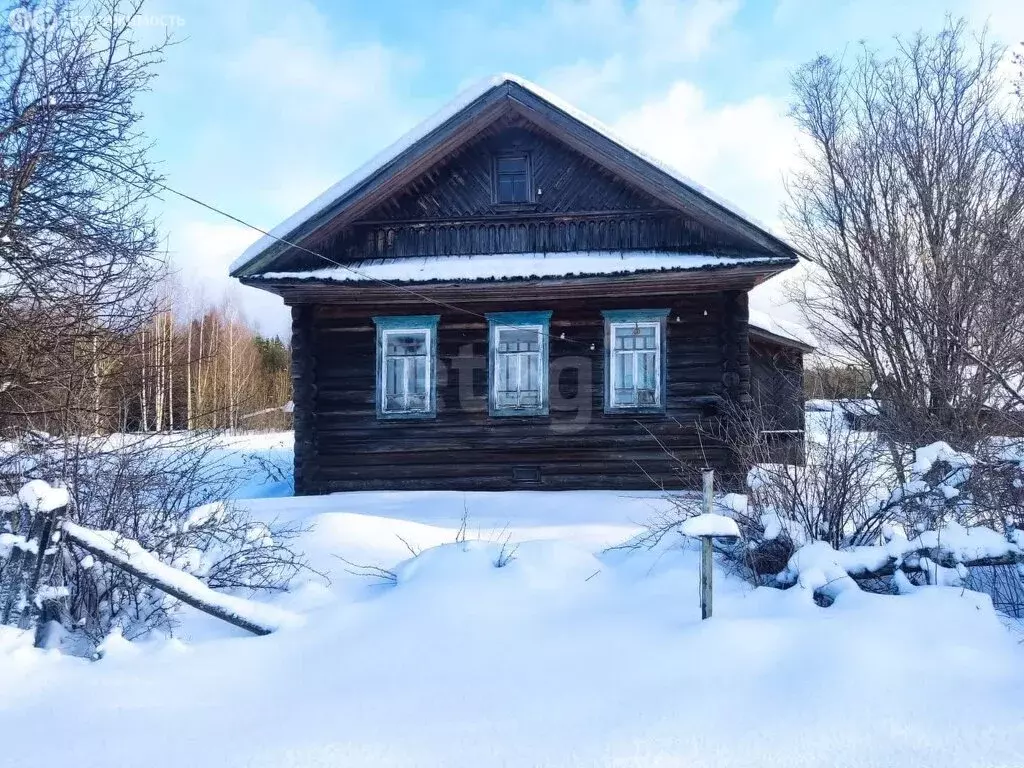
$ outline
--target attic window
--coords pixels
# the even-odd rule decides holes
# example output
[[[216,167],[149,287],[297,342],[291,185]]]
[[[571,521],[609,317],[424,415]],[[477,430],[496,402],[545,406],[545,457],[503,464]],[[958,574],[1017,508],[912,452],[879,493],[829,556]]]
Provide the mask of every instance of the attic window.
[[[495,202],[499,204],[506,204],[527,203],[531,201],[531,189],[532,185],[530,169],[530,158],[526,153],[497,155],[494,159],[494,184]]]

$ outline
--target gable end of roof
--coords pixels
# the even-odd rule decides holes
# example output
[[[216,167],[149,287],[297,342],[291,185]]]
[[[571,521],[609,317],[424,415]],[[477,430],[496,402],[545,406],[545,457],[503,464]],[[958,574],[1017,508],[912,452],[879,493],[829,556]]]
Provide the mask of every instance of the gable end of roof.
[[[465,128],[480,120],[480,129],[510,106],[588,156],[622,176],[625,180],[741,236],[772,255],[797,260],[798,252],[776,235],[700,185],[618,138],[608,127],[532,83],[512,75],[498,75],[469,88],[429,118],[248,247],[230,267],[231,277],[248,277],[273,268],[276,259],[330,223],[400,173],[407,172],[431,152],[462,135]]]

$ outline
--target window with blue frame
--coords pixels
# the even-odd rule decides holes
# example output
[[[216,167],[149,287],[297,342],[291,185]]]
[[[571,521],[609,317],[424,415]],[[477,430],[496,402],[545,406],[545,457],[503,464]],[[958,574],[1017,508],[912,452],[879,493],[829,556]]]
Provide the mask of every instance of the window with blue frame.
[[[664,408],[664,356],[665,321],[667,310],[633,310],[604,312],[606,327],[606,392],[605,409],[610,411],[623,410],[659,410]]]
[[[435,372],[437,316],[406,316],[402,317],[374,317],[377,330],[377,411],[380,418],[429,417],[436,414],[436,376]]]
[[[551,311],[542,312],[489,313],[490,381],[490,411],[492,415],[544,415],[548,413],[548,342]]]

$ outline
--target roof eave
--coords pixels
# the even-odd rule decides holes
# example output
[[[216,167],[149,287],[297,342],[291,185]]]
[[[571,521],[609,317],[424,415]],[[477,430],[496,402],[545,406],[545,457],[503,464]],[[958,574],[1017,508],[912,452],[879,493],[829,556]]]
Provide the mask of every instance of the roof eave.
[[[816,351],[817,347],[794,338],[777,334],[749,323],[749,334],[763,340],[779,345],[798,349],[804,353],[812,353]]]
[[[769,262],[752,260],[751,264],[735,264],[687,269],[568,275],[563,276],[456,279],[449,278],[425,281],[335,280],[318,277],[266,278],[251,276],[239,278],[244,285],[268,291],[284,298],[286,304],[317,303],[322,300],[334,300],[341,296],[359,301],[409,296],[411,300],[433,301],[437,295],[444,294],[443,301],[458,301],[469,290],[487,293],[497,290],[506,295],[509,289],[523,288],[526,293],[553,290],[569,291],[568,295],[592,294],[605,295],[612,289],[639,296],[663,293],[697,293],[725,290],[749,290],[792,266],[796,262]],[[310,295],[316,294],[316,298],[293,298],[299,294]]]

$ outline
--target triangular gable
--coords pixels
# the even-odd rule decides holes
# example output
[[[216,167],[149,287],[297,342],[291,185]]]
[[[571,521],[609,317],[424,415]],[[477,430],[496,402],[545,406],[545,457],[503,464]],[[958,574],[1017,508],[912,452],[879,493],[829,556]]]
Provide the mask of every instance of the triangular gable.
[[[299,244],[343,227],[417,177],[447,153],[466,142],[510,110],[516,110],[540,128],[629,183],[667,205],[750,244],[751,249],[769,255],[796,260],[796,251],[772,233],[688,178],[625,143],[604,125],[535,85],[515,76],[500,74],[469,89],[381,153],[256,241],[229,268],[233,277],[247,277],[273,269],[294,243]]]

